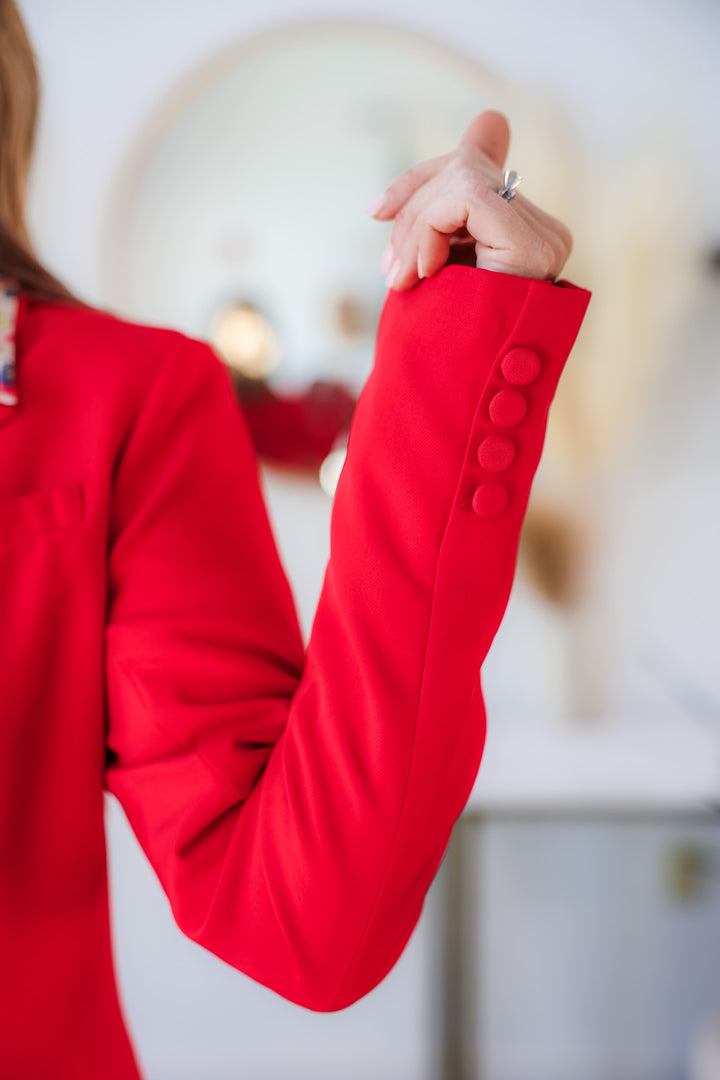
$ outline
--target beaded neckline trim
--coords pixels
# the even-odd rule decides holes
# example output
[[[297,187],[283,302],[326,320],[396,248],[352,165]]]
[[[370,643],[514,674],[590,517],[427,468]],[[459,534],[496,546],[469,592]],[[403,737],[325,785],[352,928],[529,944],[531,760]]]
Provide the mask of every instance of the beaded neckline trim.
[[[15,348],[15,336],[18,302],[17,289],[9,282],[0,280],[0,405],[15,406],[18,400],[16,377]]]

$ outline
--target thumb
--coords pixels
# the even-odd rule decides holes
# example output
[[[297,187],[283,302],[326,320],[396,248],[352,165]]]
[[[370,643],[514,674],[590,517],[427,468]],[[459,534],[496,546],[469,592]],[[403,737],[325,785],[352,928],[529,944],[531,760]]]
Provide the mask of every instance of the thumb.
[[[510,133],[508,122],[504,114],[494,110],[486,110],[475,117],[464,133],[460,141],[461,145],[472,145],[484,153],[497,165],[503,168],[509,147]]]

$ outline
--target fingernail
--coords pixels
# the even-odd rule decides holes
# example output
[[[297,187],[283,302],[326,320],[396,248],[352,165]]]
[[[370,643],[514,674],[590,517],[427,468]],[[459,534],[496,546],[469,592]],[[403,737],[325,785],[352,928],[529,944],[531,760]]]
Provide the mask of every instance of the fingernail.
[[[418,251],[417,262],[417,272],[420,279],[424,278],[424,272],[421,253]]]
[[[385,203],[387,197],[385,192],[383,192],[370,202],[370,203],[366,208],[366,213],[371,216],[373,216],[379,212]]]
[[[395,281],[398,276],[400,269],[400,259],[396,259],[386,279],[386,285],[389,289],[393,285]]]
[[[381,273],[387,274],[391,267],[392,266],[394,254],[392,244],[388,244],[383,254],[381,264]]]

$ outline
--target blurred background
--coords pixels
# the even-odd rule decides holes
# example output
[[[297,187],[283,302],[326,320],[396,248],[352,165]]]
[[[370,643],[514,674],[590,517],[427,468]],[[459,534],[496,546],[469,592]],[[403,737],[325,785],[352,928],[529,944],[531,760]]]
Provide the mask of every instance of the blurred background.
[[[508,164],[523,174],[523,193],[570,225],[576,247],[564,274],[595,296],[557,398],[523,537],[515,590],[483,674],[489,717],[487,750],[475,789],[406,954],[380,988],[343,1013],[319,1016],[290,1005],[185,940],[117,805],[107,800],[117,965],[127,1018],[148,1080],[676,1080],[720,1078],[720,502],[720,143],[720,8],[714,0],[513,0],[363,0],[267,0],[263,7],[224,0],[22,0],[20,6],[37,52],[44,93],[30,197],[30,227],[41,259],[84,299],[136,320],[170,325],[211,341],[231,368],[262,460],[263,484],[305,632],[309,629],[325,563],[332,496],[354,401],[372,364],[375,330],[385,294],[379,263],[390,229],[366,218],[364,206],[410,164],[451,149],[477,111],[490,106],[507,112],[514,132]]]

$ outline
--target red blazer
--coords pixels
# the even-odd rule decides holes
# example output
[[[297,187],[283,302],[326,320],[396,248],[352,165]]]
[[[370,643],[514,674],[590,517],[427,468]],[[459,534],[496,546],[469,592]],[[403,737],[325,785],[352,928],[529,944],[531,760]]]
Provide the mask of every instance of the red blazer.
[[[590,296],[580,289],[452,265],[409,292],[389,293],[379,324],[375,365],[356,411],[333,514],[330,563],[306,653],[258,486],[254,454],[228,375],[209,347],[173,331],[136,325],[103,313],[20,297],[16,342],[18,405],[0,405],[0,1074],[4,1080],[137,1080],[138,1072],[117,1000],[111,956],[103,808],[105,788],[120,801],[185,934],[254,979],[312,1010],[340,1010],[369,992],[392,968],[407,942],[478,771],[485,733],[479,671],[508,601],[525,505],[543,443],[548,407]]]

